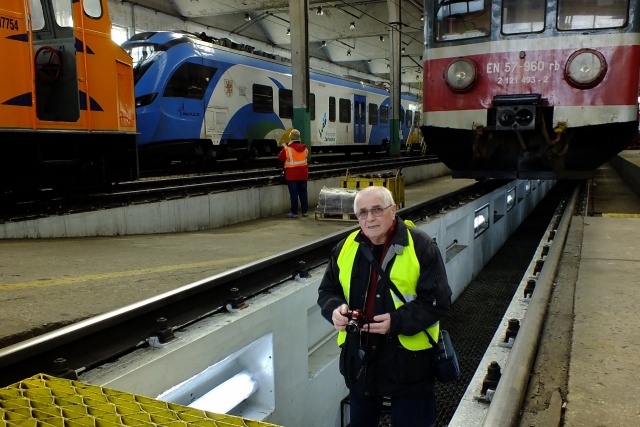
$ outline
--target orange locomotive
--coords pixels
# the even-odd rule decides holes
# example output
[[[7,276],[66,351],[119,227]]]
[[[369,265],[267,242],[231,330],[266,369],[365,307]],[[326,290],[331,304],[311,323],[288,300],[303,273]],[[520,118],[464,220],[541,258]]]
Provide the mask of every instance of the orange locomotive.
[[[0,71],[0,189],[13,189],[22,187],[70,185],[74,187],[134,179],[138,176],[136,137],[136,124],[132,60],[129,55],[110,39],[111,26],[106,0],[3,0],[0,4],[0,49],[3,59]]]

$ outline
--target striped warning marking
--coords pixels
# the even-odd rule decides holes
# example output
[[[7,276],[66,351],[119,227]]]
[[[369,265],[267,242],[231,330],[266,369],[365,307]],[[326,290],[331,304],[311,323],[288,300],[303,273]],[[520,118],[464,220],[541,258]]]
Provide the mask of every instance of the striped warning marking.
[[[640,218],[640,214],[632,213],[602,213],[602,217],[619,218]]]

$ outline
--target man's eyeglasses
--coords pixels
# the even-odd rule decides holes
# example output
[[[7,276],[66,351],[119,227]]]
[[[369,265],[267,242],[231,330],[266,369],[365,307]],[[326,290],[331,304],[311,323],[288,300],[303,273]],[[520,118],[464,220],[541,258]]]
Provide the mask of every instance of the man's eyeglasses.
[[[355,214],[358,219],[361,220],[367,219],[370,212],[374,217],[379,217],[383,214],[384,210],[385,210],[392,206],[392,204],[391,204],[386,207],[382,208],[383,207],[374,207],[369,210],[365,209],[361,209]]]

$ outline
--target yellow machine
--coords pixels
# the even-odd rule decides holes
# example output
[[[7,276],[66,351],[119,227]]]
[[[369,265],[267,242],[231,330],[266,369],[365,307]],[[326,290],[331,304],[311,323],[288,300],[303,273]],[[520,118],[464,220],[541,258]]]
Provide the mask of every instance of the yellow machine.
[[[136,124],[132,59],[112,40],[107,0],[3,0],[0,6],[0,50],[5,58],[0,69],[0,139],[2,146],[0,161],[0,190],[41,185],[89,185],[137,178]]]

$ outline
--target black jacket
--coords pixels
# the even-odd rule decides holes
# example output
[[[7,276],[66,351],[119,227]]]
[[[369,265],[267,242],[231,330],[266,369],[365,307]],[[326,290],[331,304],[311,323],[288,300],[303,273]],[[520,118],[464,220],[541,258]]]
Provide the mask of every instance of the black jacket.
[[[417,298],[396,310],[386,280],[379,280],[376,292],[375,314],[391,313],[391,328],[389,334],[348,333],[340,354],[340,372],[344,376],[347,387],[361,393],[374,396],[416,396],[425,394],[433,389],[434,380],[430,361],[433,350],[413,351],[405,349],[398,340],[398,334],[413,335],[436,323],[450,307],[451,290],[448,283],[444,263],[435,242],[425,233],[413,227],[407,227],[400,218],[396,216],[396,230],[389,243],[389,247],[381,265],[389,272],[401,245],[406,250],[408,245],[407,228],[411,234],[420,265],[420,276],[416,288]],[[333,249],[330,260],[319,288],[318,303],[324,318],[332,323],[332,312],[346,301],[339,279],[338,254],[345,243],[344,239]],[[350,309],[364,309],[368,286],[372,272],[370,264],[359,249],[356,255],[352,273],[350,293]],[[362,245],[371,243],[361,232],[355,240]]]

